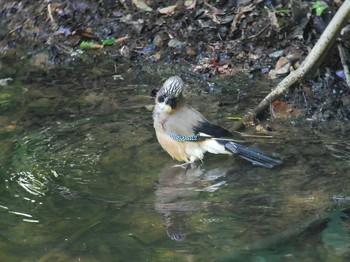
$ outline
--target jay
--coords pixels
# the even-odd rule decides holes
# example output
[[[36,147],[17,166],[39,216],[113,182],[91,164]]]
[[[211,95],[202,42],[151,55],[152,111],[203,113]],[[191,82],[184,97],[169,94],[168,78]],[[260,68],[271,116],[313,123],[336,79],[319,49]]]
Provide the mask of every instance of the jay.
[[[276,158],[256,149],[242,145],[234,141],[232,133],[225,129],[217,125],[211,123],[198,112],[198,111],[186,104],[183,94],[183,89],[184,83],[179,76],[173,76],[168,79],[157,93],[153,112],[154,126],[158,141],[164,150],[173,158],[179,161],[187,163],[192,163],[197,160],[202,160],[205,153],[237,155],[255,165],[271,168],[282,163],[280,159]]]

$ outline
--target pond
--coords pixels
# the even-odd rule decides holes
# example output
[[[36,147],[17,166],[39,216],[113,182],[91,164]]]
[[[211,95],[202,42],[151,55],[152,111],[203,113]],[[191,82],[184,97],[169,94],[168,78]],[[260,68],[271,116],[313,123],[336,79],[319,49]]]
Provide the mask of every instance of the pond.
[[[204,162],[186,167],[174,167],[175,163],[160,147],[154,134],[151,107],[154,99],[149,97],[153,89],[159,87],[165,79],[140,72],[125,72],[121,76],[108,67],[103,69],[85,68],[63,68],[46,72],[25,74],[1,87],[0,147],[0,170],[2,179],[0,199],[1,225],[0,261],[306,261],[350,261],[349,205],[346,198],[334,201],[337,196],[349,196],[350,150],[348,139],[348,125],[341,123],[320,123],[288,121],[274,123],[281,128],[272,132],[272,138],[245,138],[249,145],[279,156],[284,160],[282,165],[272,169],[257,167],[243,160],[227,156],[207,155]],[[235,81],[235,86],[229,95],[216,92],[210,94],[190,95],[192,105],[214,122],[229,128],[233,121],[226,118],[245,106],[254,105],[255,81],[231,78],[221,85]],[[246,86],[244,102],[238,95]],[[194,89],[199,88],[194,80],[188,79]],[[219,106],[223,100],[226,106]]]

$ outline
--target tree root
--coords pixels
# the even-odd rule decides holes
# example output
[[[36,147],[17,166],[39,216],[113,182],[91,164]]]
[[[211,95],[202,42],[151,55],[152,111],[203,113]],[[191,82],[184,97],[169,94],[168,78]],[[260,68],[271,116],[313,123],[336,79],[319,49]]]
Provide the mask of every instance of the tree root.
[[[233,129],[237,130],[253,119],[263,111],[274,101],[285,93],[290,87],[296,83],[300,82],[309,72],[318,67],[326,56],[328,51],[334,43],[338,35],[350,16],[350,0],[345,0],[335,15],[322,34],[318,41],[303,62],[299,68],[292,72],[285,78],[262,100],[259,105],[249,112],[243,117],[241,121],[236,124]]]

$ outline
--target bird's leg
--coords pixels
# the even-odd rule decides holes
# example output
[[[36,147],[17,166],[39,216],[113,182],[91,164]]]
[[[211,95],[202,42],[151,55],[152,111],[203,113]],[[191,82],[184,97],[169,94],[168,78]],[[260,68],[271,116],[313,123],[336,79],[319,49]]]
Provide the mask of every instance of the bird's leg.
[[[193,164],[196,160],[196,158],[190,157],[190,161],[188,162],[186,162],[183,164],[174,165],[173,167],[180,167],[187,168],[189,164],[190,164],[192,168]],[[200,159],[202,162],[203,163],[202,159]]]
[[[176,164],[171,167],[180,167],[186,169],[189,164],[191,164],[191,162],[185,162],[187,163],[180,164]]]

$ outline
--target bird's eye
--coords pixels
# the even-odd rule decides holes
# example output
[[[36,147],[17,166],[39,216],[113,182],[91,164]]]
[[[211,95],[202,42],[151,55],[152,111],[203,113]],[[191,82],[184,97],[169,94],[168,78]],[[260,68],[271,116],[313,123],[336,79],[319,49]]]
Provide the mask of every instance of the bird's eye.
[[[162,94],[161,96],[158,97],[158,102],[160,103],[164,102],[165,98]]]
[[[171,100],[170,98],[169,105],[170,105],[172,109],[174,109],[178,106],[177,105],[178,100],[176,98],[172,98]]]

